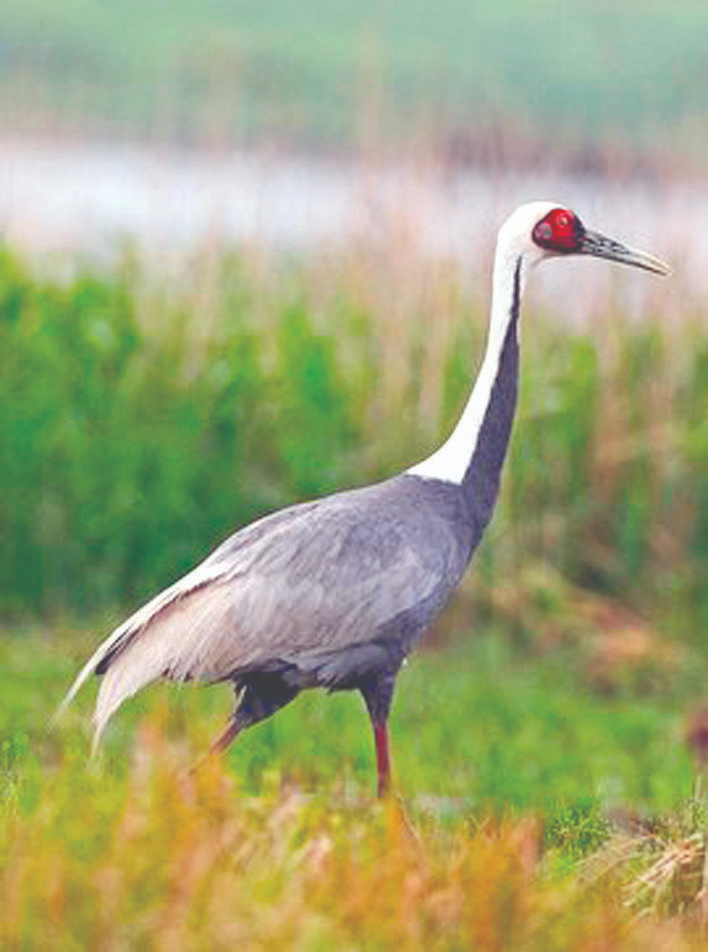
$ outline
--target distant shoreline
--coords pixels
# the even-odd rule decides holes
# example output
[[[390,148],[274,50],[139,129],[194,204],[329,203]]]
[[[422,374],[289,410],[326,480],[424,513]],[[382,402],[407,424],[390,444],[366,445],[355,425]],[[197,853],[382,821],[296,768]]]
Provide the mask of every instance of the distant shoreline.
[[[491,252],[488,237],[511,207],[531,198],[549,198],[576,207],[590,226],[595,221],[609,222],[618,235],[633,239],[680,263],[675,279],[697,294],[706,293],[708,193],[697,184],[581,175],[570,176],[551,171],[501,172],[454,170],[414,157],[410,162],[314,156],[268,149],[200,152],[126,144],[46,142],[0,139],[0,230],[4,240],[32,255],[79,255],[98,261],[115,258],[127,245],[148,256],[180,255],[207,247],[245,248],[272,254],[320,255],[347,254],[354,248],[372,248],[381,259],[402,247],[410,257],[450,263],[462,269],[462,279],[475,285],[486,278]],[[617,267],[593,274],[594,293],[583,297],[588,310],[612,287],[627,295],[629,313],[646,312],[644,295],[656,292],[651,281],[641,284]],[[558,310],[574,287],[575,267],[561,275],[552,268],[536,282],[536,297]]]

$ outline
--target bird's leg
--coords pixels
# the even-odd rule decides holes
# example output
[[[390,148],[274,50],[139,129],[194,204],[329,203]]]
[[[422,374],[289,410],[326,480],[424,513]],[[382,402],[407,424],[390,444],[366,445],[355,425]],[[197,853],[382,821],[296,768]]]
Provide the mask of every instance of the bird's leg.
[[[383,798],[391,792],[392,779],[391,774],[391,763],[388,726],[388,720],[395,683],[395,673],[378,676],[374,676],[363,683],[360,688],[365,701],[373,729],[376,752],[378,781],[377,786],[377,794],[379,798]]]
[[[376,723],[373,724],[376,749],[378,782],[377,785],[377,794],[380,799],[384,798],[390,791],[391,787],[391,769],[390,758],[389,737],[387,721]]]
[[[190,772],[194,773],[200,770],[207,763],[211,762],[213,758],[223,753],[243,729],[244,725],[238,722],[235,714],[227,726],[211,745],[208,753],[200,758],[192,768]]]
[[[243,725],[239,724],[234,717],[220,735],[215,739],[210,748],[209,756],[220,754],[224,752],[236,738],[243,729]]]
[[[292,700],[297,694],[299,689],[286,684],[278,675],[254,673],[246,683],[238,683],[234,685],[238,698],[237,706],[228,725],[212,744],[210,750],[210,756],[223,753],[243,730],[269,717]]]

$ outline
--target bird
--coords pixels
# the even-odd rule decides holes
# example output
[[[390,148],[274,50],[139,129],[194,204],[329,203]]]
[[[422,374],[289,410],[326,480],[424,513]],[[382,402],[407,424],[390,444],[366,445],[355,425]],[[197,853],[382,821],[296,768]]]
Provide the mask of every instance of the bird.
[[[209,748],[212,754],[222,753],[239,734],[285,707],[304,689],[355,690],[363,697],[373,733],[377,772],[377,795],[383,798],[393,790],[388,721],[397,677],[405,660],[457,587],[492,517],[515,415],[519,373],[519,327],[521,298],[530,268],[547,259],[592,256],[664,275],[671,271],[660,259],[586,228],[576,213],[560,203],[535,201],[519,206],[499,228],[494,259],[491,306],[486,343],[478,375],[456,426],[433,455],[382,481],[293,505],[260,518],[229,536],[199,565],[137,610],[99,646],[75,679],[57,713],[62,713],[91,674],[101,677],[93,718],[95,752],[110,718],[127,698],[155,680],[231,682],[237,701],[225,728]]]

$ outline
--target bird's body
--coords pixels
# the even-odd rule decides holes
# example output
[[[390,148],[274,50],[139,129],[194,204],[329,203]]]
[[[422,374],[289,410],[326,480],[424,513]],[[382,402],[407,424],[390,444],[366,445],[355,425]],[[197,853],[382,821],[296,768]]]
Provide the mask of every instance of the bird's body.
[[[126,622],[95,658],[92,666],[103,677],[96,710],[96,727],[100,732],[118,703],[148,682],[163,675],[178,680],[233,681],[238,689],[258,684],[264,705],[315,685],[333,690],[368,686],[375,694],[377,677],[394,678],[403,659],[459,581],[483,527],[457,486],[409,475],[401,475],[381,483],[285,509],[244,528],[225,541],[200,566]]]
[[[111,715],[125,699],[154,679],[232,681],[240,699],[230,725],[215,746],[223,749],[241,730],[271,715],[305,688],[358,689],[365,699],[375,733],[381,794],[388,786],[390,773],[386,727],[396,677],[402,662],[458,584],[491,518],[515,412],[519,362],[518,327],[521,294],[527,266],[551,254],[584,253],[580,247],[544,247],[544,234],[530,235],[549,220],[562,241],[567,239],[552,215],[578,228],[577,240],[593,244],[585,252],[659,271],[663,266],[653,258],[607,240],[586,231],[573,214],[550,203],[535,203],[517,210],[500,232],[495,263],[493,306],[486,352],[476,384],[456,429],[437,452],[405,473],[382,482],[290,507],[262,518],[232,535],[196,568],[135,613],[101,645],[74,682],[67,703],[91,673],[103,676],[94,717],[97,740]]]

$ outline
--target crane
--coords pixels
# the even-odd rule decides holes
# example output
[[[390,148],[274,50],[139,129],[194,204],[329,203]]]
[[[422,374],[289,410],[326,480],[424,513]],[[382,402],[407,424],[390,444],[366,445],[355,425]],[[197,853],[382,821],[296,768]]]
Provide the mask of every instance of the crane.
[[[263,517],[228,537],[199,565],[136,611],[100,645],[76,678],[60,708],[60,714],[91,674],[102,677],[94,713],[94,751],[111,716],[125,700],[154,680],[232,682],[237,703],[224,732],[212,743],[211,752],[222,752],[245,729],[273,715],[306,688],[360,691],[373,728],[380,798],[391,788],[388,721],[396,679],[403,661],[457,586],[492,516],[515,412],[519,366],[519,322],[521,297],[529,268],[548,258],[588,254],[660,274],[670,273],[663,261],[586,228],[573,210],[552,202],[532,202],[516,209],[499,230],[494,262],[492,302],[486,347],[478,376],[457,425],[436,453],[385,481],[292,506]]]

